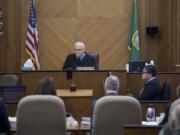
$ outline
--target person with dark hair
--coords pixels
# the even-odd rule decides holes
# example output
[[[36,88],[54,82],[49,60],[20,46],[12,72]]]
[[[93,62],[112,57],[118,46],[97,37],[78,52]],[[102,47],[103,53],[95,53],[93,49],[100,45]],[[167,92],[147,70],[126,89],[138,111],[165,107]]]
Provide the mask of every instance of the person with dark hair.
[[[136,98],[139,100],[161,100],[161,87],[159,82],[156,77],[156,69],[154,65],[146,65],[143,70],[142,75],[142,79],[146,81],[146,82],[143,89],[142,89],[140,93]]]
[[[48,95],[56,95],[56,86],[55,81],[52,77],[48,76],[46,76],[42,78],[38,84],[37,90],[37,94]]]
[[[0,99],[0,134],[6,135],[6,133],[9,133],[10,129],[10,124],[8,118],[8,117],[5,106],[4,101],[1,97]]]

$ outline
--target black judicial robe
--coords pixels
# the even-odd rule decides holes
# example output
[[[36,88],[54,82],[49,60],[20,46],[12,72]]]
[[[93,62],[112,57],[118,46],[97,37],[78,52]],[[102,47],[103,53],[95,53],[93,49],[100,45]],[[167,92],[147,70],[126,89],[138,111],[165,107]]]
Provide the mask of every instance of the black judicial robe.
[[[62,69],[65,70],[69,70],[67,69],[72,70],[76,70],[77,67],[95,67],[96,70],[97,68],[95,62],[95,58],[90,55],[87,53],[85,53],[85,55],[83,59],[82,60],[78,59],[77,58],[75,54],[76,53],[71,53],[73,54],[69,54],[66,59],[65,61]]]

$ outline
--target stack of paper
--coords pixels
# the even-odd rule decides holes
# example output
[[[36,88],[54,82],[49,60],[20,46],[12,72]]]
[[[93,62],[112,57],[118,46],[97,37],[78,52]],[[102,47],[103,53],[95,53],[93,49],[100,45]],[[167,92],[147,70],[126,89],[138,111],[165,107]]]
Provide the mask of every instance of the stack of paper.
[[[16,117],[8,117],[10,123],[11,129],[16,129]]]
[[[82,117],[81,120],[82,118],[81,123],[81,128],[85,128],[88,129],[86,128],[90,129],[91,127],[91,118],[89,117]]]
[[[145,121],[142,121],[142,125],[153,126],[158,126],[159,125],[158,122],[154,121],[149,122]]]

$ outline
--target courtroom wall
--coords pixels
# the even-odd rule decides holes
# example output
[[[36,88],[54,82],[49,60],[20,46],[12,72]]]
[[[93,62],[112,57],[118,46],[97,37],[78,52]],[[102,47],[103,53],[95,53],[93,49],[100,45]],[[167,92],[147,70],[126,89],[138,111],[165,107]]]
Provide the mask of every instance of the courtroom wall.
[[[20,58],[21,60],[21,47],[22,47],[20,43],[20,10],[19,1],[17,0],[0,0],[0,6],[2,9],[3,17],[2,15],[3,24],[3,28],[2,26],[3,32],[3,37],[0,37],[0,71],[2,72],[9,71],[13,72],[21,70],[20,69],[21,63]]]
[[[75,42],[79,40],[85,42],[88,51],[93,52],[99,53],[100,57],[100,69],[116,69],[123,68],[129,59],[128,50],[127,51],[128,43],[128,36],[130,24],[131,12],[131,0],[70,0],[51,0],[51,2],[48,0],[36,0],[37,14],[38,20],[39,41],[40,53],[40,60],[42,69],[60,69],[67,55],[73,51],[73,46]],[[25,44],[26,29],[27,25],[27,21],[29,2],[21,0],[21,10],[22,14],[21,19],[22,23],[21,28],[21,45]],[[24,57],[22,57],[22,62],[24,61]],[[24,55],[22,50],[22,56]],[[22,47],[23,51],[25,49]]]
[[[100,54],[100,69],[122,69],[129,60],[129,53],[127,49],[128,43],[128,37],[130,25],[131,11],[132,0],[53,0],[36,0],[37,13],[39,37],[40,57],[41,68],[46,70],[51,69],[60,69],[67,54],[69,54],[73,49],[74,42],[80,40],[86,43],[88,51],[92,52],[96,52]],[[138,0],[139,16],[140,44],[141,59],[154,59],[159,71],[174,71],[174,65],[180,63],[179,52],[179,41],[180,30],[179,26],[180,22],[180,2],[177,0]],[[20,71],[21,67],[27,56],[25,52],[25,42],[27,27],[27,23],[30,1],[20,0],[0,0],[1,4],[3,7],[5,16],[4,19],[4,29],[5,33],[3,38],[0,38],[0,60],[1,62],[0,71]],[[159,26],[160,35],[154,39],[146,34],[146,26]]]

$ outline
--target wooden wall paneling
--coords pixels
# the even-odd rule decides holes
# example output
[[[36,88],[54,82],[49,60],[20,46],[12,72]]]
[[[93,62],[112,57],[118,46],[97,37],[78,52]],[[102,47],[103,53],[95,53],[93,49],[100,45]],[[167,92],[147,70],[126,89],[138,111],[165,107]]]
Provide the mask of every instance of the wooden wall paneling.
[[[5,66],[5,71],[10,72],[20,71],[21,66],[20,65],[20,30],[20,6],[18,1],[16,0],[7,0],[6,3],[6,22],[6,30],[5,53],[5,58],[6,64],[5,62],[6,68]]]
[[[172,3],[172,21],[171,26],[172,24],[171,28],[172,26],[172,36],[171,34],[172,38],[172,45],[171,43],[172,47],[172,56],[173,54],[172,59],[172,64],[173,62],[172,69],[174,71],[176,71],[176,64],[178,64],[178,49],[177,42],[178,38],[177,36],[178,32],[177,27],[178,29],[177,25],[178,27],[178,21],[177,17],[178,13],[178,9],[177,2],[178,4],[177,0],[174,0]]]
[[[23,80],[22,84],[26,86],[26,93],[27,95],[34,94],[37,87],[39,81],[45,76],[51,76],[56,80],[57,88],[58,89],[68,89],[70,85],[70,84],[74,83],[77,85],[77,89],[93,89],[93,93],[94,97],[99,97],[103,95],[104,95],[103,82],[103,81],[106,77],[109,71],[102,71],[98,72],[94,71],[86,71],[72,72],[72,79],[67,79],[67,72],[49,71],[43,71],[41,72],[24,72],[22,76]],[[126,73],[122,71],[112,71],[112,74],[117,75],[120,79],[120,94],[122,95],[126,94]]]
[[[129,59],[129,53],[127,49],[128,42],[129,28],[131,16],[131,0],[114,0],[110,1],[106,0],[102,1],[94,0],[90,1],[86,0],[52,0],[51,3],[47,0],[36,0],[39,37],[40,59],[42,69],[60,69],[62,66],[66,55],[73,51],[73,45],[75,41],[80,40],[85,42],[89,51],[100,53],[100,68],[105,69],[109,68],[114,69],[120,69],[124,68]],[[180,5],[178,0],[173,1],[171,0],[138,0],[140,37],[141,53],[141,57],[144,59],[154,59],[159,71],[172,71],[175,63],[179,63],[179,31],[179,9]],[[1,56],[1,64],[0,71],[19,71],[27,56],[25,52],[25,43],[27,28],[27,21],[29,12],[30,2],[22,0],[18,1],[6,0],[7,1],[1,0],[4,4],[5,10],[5,35],[4,39],[1,39],[0,43],[3,44],[0,48]],[[158,25],[160,29],[160,34],[159,38],[152,38],[146,35],[146,26],[150,25]]]
[[[77,74],[78,78],[77,76],[78,81],[77,84],[77,88],[88,89],[93,89],[93,95],[95,98],[100,97],[103,95],[104,95],[104,81],[109,71],[99,71],[101,72],[97,71],[93,72],[86,71],[84,72],[76,72],[74,73],[75,77]],[[123,72],[117,71],[112,71],[112,74],[118,76],[120,80],[120,92],[119,90],[120,95],[125,95],[126,93],[126,73],[122,71]]]
[[[66,72],[50,71],[43,71],[41,72],[24,72],[22,76],[22,84],[26,86],[27,94],[34,94],[38,83],[43,76],[52,76],[56,81],[58,90],[59,89],[68,89],[71,83],[75,83],[79,89],[93,89],[93,93],[95,97],[98,97],[104,95],[103,82],[103,81],[106,77],[109,71],[86,71],[72,72],[72,79],[68,80],[67,79]],[[144,86],[144,82],[141,77],[141,74],[131,73],[126,74],[126,72],[122,71],[112,71],[112,74],[116,75],[119,77],[120,81],[120,95],[126,95],[126,90],[131,90],[134,96],[138,95]],[[171,83],[172,87],[172,99],[176,99],[176,88],[180,83],[179,77],[180,75],[179,73],[158,73],[157,77],[159,80],[161,84],[165,81],[169,81]]]
[[[110,0],[112,1],[106,0],[101,1],[97,0],[90,0],[92,1],[86,0],[77,0],[77,13],[78,17],[110,17],[128,17],[129,19],[131,12],[131,7],[132,1],[130,0],[120,0],[122,1],[116,0]]]
[[[140,55],[142,59],[145,59],[146,55],[145,51],[145,47],[143,46],[145,46],[145,42],[146,28],[146,24],[144,19],[146,15],[145,8],[146,10],[145,1],[141,0],[139,0],[137,1],[139,6],[138,7],[138,14],[139,12],[138,16],[139,24],[138,23],[139,31],[140,49]]]
[[[39,20],[40,24],[39,30],[41,31],[41,35],[39,35],[39,40],[40,38],[39,44],[41,45],[40,48],[40,59],[42,68],[40,69],[49,69],[47,70],[54,69],[59,69],[59,70],[63,67],[63,63],[67,55],[73,51],[73,46],[75,39],[75,38],[77,31],[77,19],[75,18],[61,18],[57,19],[51,18],[43,18]]]
[[[178,0],[176,0],[176,3],[178,3],[174,6],[177,6],[177,12],[176,10],[177,16],[176,15],[177,23],[177,29],[176,27],[177,31],[176,40],[177,41],[175,51],[176,49],[176,64],[180,64],[180,37],[179,39],[180,35],[180,1]]]
[[[128,40],[129,24],[129,19],[125,19],[111,18],[113,19],[105,18],[100,18],[94,19],[91,18],[87,19],[81,19],[81,24],[78,36],[80,40],[81,39],[86,42],[88,50],[91,52],[95,52],[99,53],[100,57],[100,69],[120,69],[125,68],[125,65],[129,59],[129,53],[127,49],[128,44]]]
[[[141,91],[143,89],[144,85],[145,82],[143,81],[141,76],[142,76],[139,72],[139,74],[134,73],[136,74],[129,73],[127,76],[127,89],[130,90],[133,95],[133,96],[137,96]]]
[[[73,51],[73,45],[76,39],[77,27],[76,9],[76,1],[72,0],[67,0],[69,1],[64,0],[58,1],[60,0],[52,0],[50,4],[48,0],[43,1],[39,0],[36,0],[37,18],[38,25],[39,39],[40,59],[41,67],[42,71],[44,69],[48,70],[55,69],[61,69],[62,66],[66,56],[72,51]],[[22,0],[21,2],[22,8],[23,13],[21,18],[23,23],[21,32],[22,36],[21,41],[23,50],[25,49],[25,32],[27,28],[27,18],[29,10],[29,4]],[[22,50],[22,55],[24,58],[22,59],[22,63],[28,57],[26,53]]]
[[[66,72],[59,72],[55,71],[57,72],[50,71],[48,72],[45,71],[41,72],[24,72],[22,78],[23,76],[23,80],[22,84],[26,86],[26,94],[28,95],[35,94],[36,92],[37,86],[39,81],[45,76],[50,76],[54,78],[56,82],[57,88],[58,89],[62,88],[63,89],[68,89],[70,85],[72,82],[76,84],[78,84],[76,83],[78,82],[73,80],[77,80],[76,76],[73,76],[72,80],[67,80]]]
[[[159,21],[160,19],[161,31],[161,39],[160,44],[158,50],[159,53],[158,54],[159,67],[161,70],[162,71],[172,71],[173,69],[173,56],[172,49],[173,51],[172,38],[172,32],[173,28],[172,25],[173,21],[172,16],[173,16],[172,12],[173,8],[172,5],[173,5],[171,0],[161,0],[161,6],[160,4],[161,11]]]
[[[157,56],[158,54],[158,49],[157,51],[158,43],[159,39],[158,38],[154,38],[148,35],[147,36],[146,29],[148,27],[155,26],[159,26],[158,13],[158,5],[159,0],[148,0],[142,1],[144,0],[139,0],[139,4],[140,6],[139,10],[140,20],[140,35],[141,51],[140,49],[141,54],[141,58],[144,59],[153,59],[155,62],[155,64],[158,64]]]
[[[124,68],[129,59],[129,53],[127,48],[128,44],[128,36],[130,23],[131,11],[131,4],[132,4],[130,0],[127,1],[123,0],[120,1],[116,0],[109,1],[107,0],[102,1],[94,0],[90,1],[86,0],[78,0],[78,10],[79,24],[78,39],[80,39],[86,42],[88,50],[92,52],[96,52],[99,53],[100,57],[100,69],[117,69]]]
[[[39,30],[40,64],[41,62],[42,69],[59,69],[63,64],[66,55],[73,51],[73,45],[75,41],[80,40],[84,41],[87,45],[88,51],[100,53],[100,66],[105,69],[106,68],[111,68],[115,69],[124,68],[129,58],[127,47],[128,43],[128,37],[130,20],[131,8],[131,0],[125,0],[121,1],[117,0],[109,1],[102,1],[92,0],[94,1],[70,0],[67,1],[63,0],[54,0],[49,4],[48,0],[43,1],[36,0],[37,14]],[[26,25],[27,14],[29,5],[29,2],[25,2],[21,0],[21,8],[22,14],[21,18],[22,22],[21,29],[21,33],[22,55],[23,57],[21,61],[24,62],[27,56],[23,51],[24,50]],[[60,5],[57,3],[61,3]]]
[[[5,38],[6,34],[5,30],[6,24],[6,18],[5,20],[6,16],[6,12],[5,8],[6,10],[5,5],[5,0],[0,0],[0,7],[3,13],[3,18],[1,20],[3,21],[3,25],[2,30],[4,33],[3,37],[0,37],[0,62],[1,60],[0,67],[0,71],[5,71]]]

